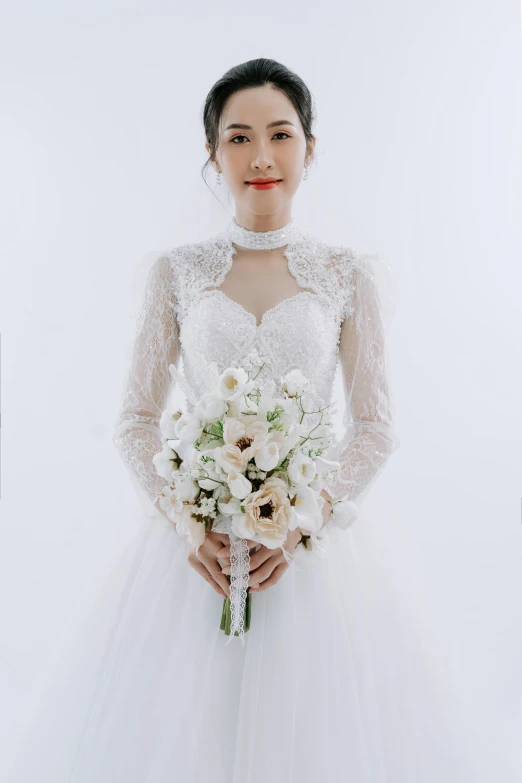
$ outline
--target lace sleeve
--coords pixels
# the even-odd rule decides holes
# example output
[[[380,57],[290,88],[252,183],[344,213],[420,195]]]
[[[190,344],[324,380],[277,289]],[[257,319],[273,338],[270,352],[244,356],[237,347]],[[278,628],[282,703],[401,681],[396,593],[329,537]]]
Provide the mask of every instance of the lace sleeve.
[[[338,446],[336,459],[341,465],[327,489],[334,501],[352,501],[352,517],[356,516],[358,507],[388,460],[391,453],[399,446],[399,440],[394,431],[392,403],[386,359],[384,301],[380,295],[377,280],[382,271],[386,274],[390,272],[378,256],[354,253],[349,263],[350,293],[343,315],[339,346],[339,360],[342,374],[346,405],[344,417],[345,434]]]
[[[124,384],[120,407],[114,427],[113,440],[128,470],[144,510],[150,512],[166,483],[165,479],[157,474],[152,458],[162,447],[159,426],[159,421],[173,380],[169,372],[169,364],[178,365],[180,352],[179,329],[173,305],[172,266],[168,257],[163,255],[155,261],[148,274],[143,297],[137,319],[129,369]]]

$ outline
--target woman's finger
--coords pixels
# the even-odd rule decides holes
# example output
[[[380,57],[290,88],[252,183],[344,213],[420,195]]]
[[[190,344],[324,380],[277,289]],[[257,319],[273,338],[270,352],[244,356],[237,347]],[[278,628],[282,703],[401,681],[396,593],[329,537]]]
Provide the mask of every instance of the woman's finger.
[[[221,548],[218,553],[219,559],[226,561],[230,560],[230,543],[228,543],[227,546]],[[249,551],[251,551],[257,547],[260,546],[259,543],[252,540],[247,540],[249,547]]]
[[[256,569],[274,555],[274,550],[263,546],[260,550],[251,555],[250,560],[250,572]]]
[[[230,540],[228,534],[224,533],[220,533],[213,531],[208,531],[207,535],[210,539],[215,540],[221,544],[228,544]]]
[[[251,572],[250,572],[248,584],[250,586],[255,586],[259,585],[270,577],[273,572],[280,563],[278,556],[273,556],[267,560],[258,568]]]
[[[214,581],[221,587],[227,596],[230,594],[230,584],[228,578],[223,573],[219,564],[218,563],[216,558],[209,557],[207,554],[200,551],[198,557],[209,573]]]
[[[201,561],[196,559],[195,561],[189,560],[190,564],[210,585],[219,595],[225,598],[227,597],[228,593],[225,593],[224,589],[218,584],[209,571]]]
[[[285,560],[285,562],[278,564],[271,574],[269,578],[259,584],[259,587],[255,588],[251,588],[251,592],[259,592],[267,589],[277,583],[281,577],[288,567],[288,565]]]

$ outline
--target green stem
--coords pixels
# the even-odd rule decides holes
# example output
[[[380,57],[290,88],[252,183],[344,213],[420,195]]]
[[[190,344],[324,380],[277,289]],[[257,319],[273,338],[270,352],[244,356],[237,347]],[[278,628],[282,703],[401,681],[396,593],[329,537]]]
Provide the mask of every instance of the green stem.
[[[228,596],[224,599],[220,624],[220,630],[223,630],[226,635],[229,636],[231,632],[231,624],[232,620],[231,613],[231,605],[230,598]],[[246,633],[250,629],[251,617],[251,596],[250,589],[248,589],[246,598],[244,614],[244,629]],[[239,636],[239,632],[235,631],[235,636]]]

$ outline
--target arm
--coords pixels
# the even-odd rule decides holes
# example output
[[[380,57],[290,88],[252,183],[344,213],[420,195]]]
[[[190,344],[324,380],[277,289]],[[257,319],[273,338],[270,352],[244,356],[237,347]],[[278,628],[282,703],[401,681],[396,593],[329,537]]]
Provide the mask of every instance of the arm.
[[[152,457],[163,447],[158,424],[166,402],[172,380],[169,370],[169,364],[177,365],[180,353],[179,330],[173,306],[172,273],[171,263],[165,255],[155,261],[148,274],[140,310],[138,315],[130,365],[124,384],[121,402],[113,433],[113,442],[124,461],[143,507],[146,513],[158,508],[157,501],[167,481],[157,474]]]
[[[328,484],[327,491],[334,503],[333,513],[329,521],[341,527],[347,527],[356,516],[359,506],[387,462],[391,453],[399,446],[399,440],[395,433],[392,412],[392,403],[386,364],[385,332],[382,306],[371,257],[356,256],[352,263],[352,278],[353,292],[340,330],[339,357],[345,393],[346,408],[343,423],[346,428],[345,434],[338,446],[337,459],[341,466],[336,472],[333,481]],[[347,507],[349,512],[335,520],[336,501],[350,501],[353,505]]]

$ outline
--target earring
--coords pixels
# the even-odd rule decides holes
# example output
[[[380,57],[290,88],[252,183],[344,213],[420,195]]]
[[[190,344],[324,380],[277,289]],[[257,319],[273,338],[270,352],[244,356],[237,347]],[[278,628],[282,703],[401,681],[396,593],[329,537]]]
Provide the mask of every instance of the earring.
[[[221,173],[222,172],[218,171],[216,177],[216,183],[218,186],[221,185]]]
[[[308,177],[309,169],[309,166],[306,166],[305,168],[305,172],[303,178],[305,181]]]

